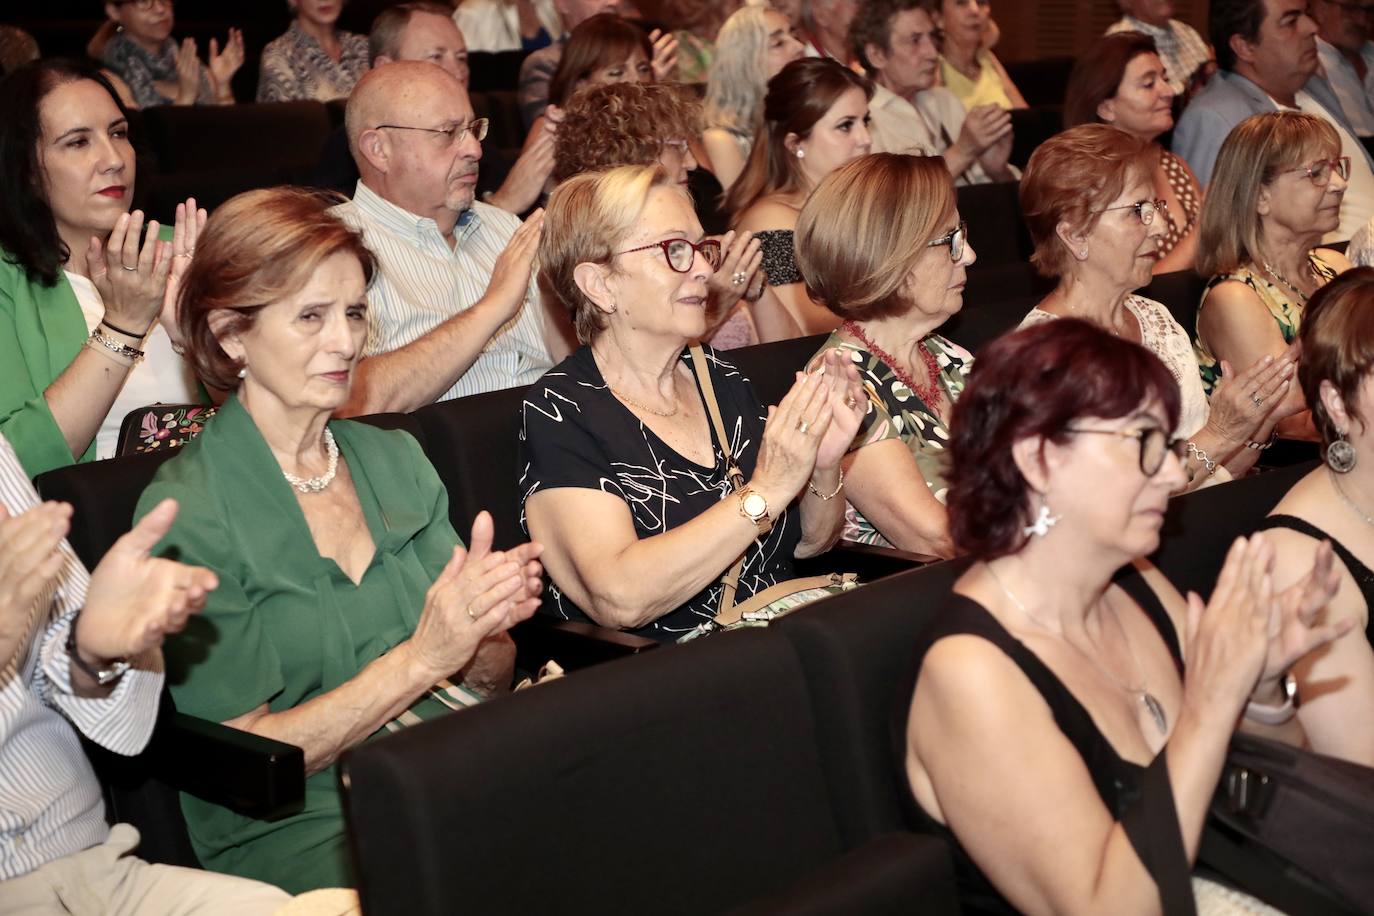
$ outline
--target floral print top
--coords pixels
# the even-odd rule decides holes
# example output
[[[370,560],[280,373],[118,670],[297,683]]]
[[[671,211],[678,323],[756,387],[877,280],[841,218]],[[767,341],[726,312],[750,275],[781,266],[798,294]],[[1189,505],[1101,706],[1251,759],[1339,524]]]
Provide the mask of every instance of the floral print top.
[[[850,353],[869,399],[868,408],[850,451],[890,438],[899,438],[906,444],[922,475],[935,497],[943,504],[946,498],[946,444],[950,437],[947,417],[941,418],[899,379],[892,367],[857,343],[832,333],[819,353],[838,347]],[[968,351],[937,334],[930,334],[923,341],[940,369],[940,382],[951,402],[957,401],[965,386],[974,359]],[[890,542],[851,505],[847,505],[843,537],[854,542],[891,547]]]

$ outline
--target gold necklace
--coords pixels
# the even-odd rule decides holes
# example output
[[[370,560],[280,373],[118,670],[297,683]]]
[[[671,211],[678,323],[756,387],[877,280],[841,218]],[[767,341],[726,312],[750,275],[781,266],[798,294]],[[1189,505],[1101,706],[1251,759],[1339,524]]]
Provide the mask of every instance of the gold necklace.
[[[629,405],[640,409],[653,415],[666,418],[675,416],[679,412],[680,402],[675,399],[671,410],[665,412],[635,400],[621,392],[613,386],[606,380],[606,387],[618,398]]]

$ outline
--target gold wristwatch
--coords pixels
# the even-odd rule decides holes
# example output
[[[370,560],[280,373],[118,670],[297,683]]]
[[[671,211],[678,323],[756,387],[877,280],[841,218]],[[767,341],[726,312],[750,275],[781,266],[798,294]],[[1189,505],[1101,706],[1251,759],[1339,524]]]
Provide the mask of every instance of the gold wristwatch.
[[[746,486],[738,492],[740,503],[740,514],[751,521],[761,532],[765,532],[772,528],[774,520],[770,514],[766,499],[759,493]]]

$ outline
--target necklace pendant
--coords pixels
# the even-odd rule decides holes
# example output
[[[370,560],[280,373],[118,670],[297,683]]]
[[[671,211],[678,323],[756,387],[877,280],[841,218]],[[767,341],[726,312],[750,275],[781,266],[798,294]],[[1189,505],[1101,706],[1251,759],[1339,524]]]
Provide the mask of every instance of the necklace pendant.
[[[1142,703],[1152,718],[1161,735],[1167,735],[1167,718],[1164,708],[1157,698],[1147,691],[1141,691],[1140,696]]]

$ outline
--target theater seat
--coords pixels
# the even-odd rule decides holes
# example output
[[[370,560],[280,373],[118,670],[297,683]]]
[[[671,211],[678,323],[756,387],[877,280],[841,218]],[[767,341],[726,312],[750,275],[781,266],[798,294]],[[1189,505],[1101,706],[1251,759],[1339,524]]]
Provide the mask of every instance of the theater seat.
[[[279,169],[308,168],[317,163],[330,129],[329,115],[322,103],[310,101],[259,104],[246,103],[229,106],[163,106],[143,111],[144,128],[156,155],[160,172],[164,174],[242,168],[249,164],[270,164]]]
[[[1001,182],[957,187],[957,200],[959,215],[968,227],[968,240],[978,256],[973,269],[981,271],[1007,264],[1024,265],[1034,251],[1031,240],[1023,222],[1019,200],[1019,182]]]
[[[617,662],[355,748],[343,757],[340,778],[360,894],[365,912],[425,915],[467,912],[710,914],[756,904],[743,912],[785,912],[790,891],[822,876],[831,912],[956,912],[944,845],[925,837],[865,838],[850,844],[839,829],[817,742],[805,674],[788,645],[768,631],[738,632]]]

